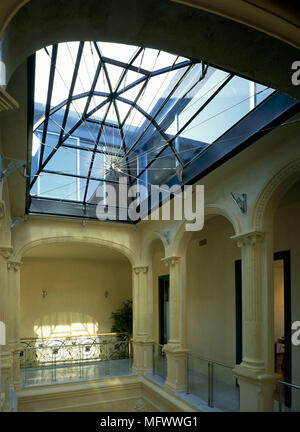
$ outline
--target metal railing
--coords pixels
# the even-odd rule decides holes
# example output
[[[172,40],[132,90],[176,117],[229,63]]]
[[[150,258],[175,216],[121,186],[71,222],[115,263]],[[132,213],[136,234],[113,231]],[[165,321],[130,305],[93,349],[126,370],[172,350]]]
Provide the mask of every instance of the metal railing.
[[[223,411],[239,411],[239,389],[236,378],[233,372],[233,367],[222,363],[206,359],[192,353],[187,354],[187,368],[186,372],[187,380],[187,388],[186,393],[195,395],[207,403],[208,407],[221,409]]]
[[[154,343],[153,344],[153,362],[152,360],[153,369],[152,374],[159,377],[164,381],[166,380],[167,374],[167,357],[165,352],[164,351],[164,346],[160,344]]]
[[[24,386],[74,380],[91,379],[103,376],[113,375],[118,376],[130,373],[132,360],[131,343],[129,340],[120,340],[114,337],[114,340],[109,340],[98,342],[93,338],[86,338],[78,341],[73,339],[71,344],[59,339],[51,340],[47,339],[47,343],[41,343],[37,346],[33,346],[29,344],[21,349],[20,354],[20,364],[22,380]]]
[[[47,362],[52,363],[52,355],[55,350],[55,353],[57,362],[72,362],[78,359],[80,349],[79,346],[85,346],[84,358],[87,360],[97,359],[104,355],[103,349],[99,351],[100,343],[111,343],[129,340],[129,335],[126,333],[102,333],[102,334],[83,336],[73,336],[38,338],[24,338],[20,340],[20,363],[21,367],[25,367],[23,354],[26,349],[26,365],[31,367],[41,363],[46,364]]]
[[[278,405],[275,397],[274,400],[274,411],[285,412],[292,412],[290,411],[300,412],[300,386],[279,380],[277,381],[278,395]]]

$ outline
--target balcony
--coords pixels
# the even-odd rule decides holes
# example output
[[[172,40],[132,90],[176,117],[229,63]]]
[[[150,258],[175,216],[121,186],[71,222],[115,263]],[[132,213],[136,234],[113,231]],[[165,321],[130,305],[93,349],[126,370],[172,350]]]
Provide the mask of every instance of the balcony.
[[[131,343],[127,334],[108,333],[89,336],[77,336],[50,338],[26,339],[21,339],[20,363],[22,386],[24,387],[81,381],[110,377],[124,376],[133,374],[132,367],[132,354]]]

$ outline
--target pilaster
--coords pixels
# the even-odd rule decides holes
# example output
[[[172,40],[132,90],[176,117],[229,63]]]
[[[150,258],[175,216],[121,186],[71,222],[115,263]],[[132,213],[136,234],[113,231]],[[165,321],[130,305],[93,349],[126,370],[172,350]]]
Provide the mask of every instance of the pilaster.
[[[253,231],[232,237],[242,249],[242,293],[243,315],[243,360],[241,364],[236,366],[234,371],[238,379],[240,390],[240,411],[272,411],[273,407],[273,394],[275,381],[277,376],[274,372],[268,365],[268,358],[270,358],[269,348],[273,343],[274,332],[270,323],[274,318],[269,304],[271,299],[270,294],[266,292],[270,284],[266,283],[267,273],[266,269],[271,255],[268,246],[268,238],[264,232]],[[271,342],[267,339],[273,338]]]
[[[8,281],[7,262],[12,252],[12,248],[9,246],[0,246],[0,321],[4,323],[6,331],[5,345],[0,345],[0,411],[10,411],[10,388],[12,384],[12,367],[13,363],[12,356],[8,342],[8,336],[7,331],[9,315],[8,290]]]
[[[13,382],[15,390],[19,390],[21,385],[20,368],[20,359],[19,355],[20,347],[20,270],[22,262],[17,261],[9,260],[7,261],[8,275],[8,292],[9,308],[8,331],[8,341],[13,358]]]
[[[167,357],[167,377],[165,385],[167,390],[173,393],[186,388],[186,366],[188,350],[184,349],[185,319],[185,297],[183,263],[183,259],[178,256],[170,256],[161,260],[169,267],[170,282],[169,285],[169,290],[170,330],[170,338],[167,345],[163,346]]]
[[[153,288],[148,286],[148,265],[135,267],[133,269],[133,347],[134,355],[133,368],[140,374],[152,370],[152,351],[153,341],[152,336],[149,331],[150,327],[150,320],[153,320],[153,305],[149,304],[148,299],[148,290]]]

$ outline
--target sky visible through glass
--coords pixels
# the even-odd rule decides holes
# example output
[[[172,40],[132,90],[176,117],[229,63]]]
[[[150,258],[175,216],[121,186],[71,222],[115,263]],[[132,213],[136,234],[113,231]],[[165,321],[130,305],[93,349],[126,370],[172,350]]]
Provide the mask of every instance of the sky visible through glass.
[[[270,94],[273,90],[203,63],[159,50],[105,42],[65,42],[42,49],[36,53],[35,68],[34,121],[32,151],[30,197],[53,199],[63,202],[73,201],[81,205],[97,203],[96,192],[99,185],[116,183],[120,177],[126,176],[129,184],[167,184],[175,176],[178,164],[183,168],[198,157],[230,128]]]

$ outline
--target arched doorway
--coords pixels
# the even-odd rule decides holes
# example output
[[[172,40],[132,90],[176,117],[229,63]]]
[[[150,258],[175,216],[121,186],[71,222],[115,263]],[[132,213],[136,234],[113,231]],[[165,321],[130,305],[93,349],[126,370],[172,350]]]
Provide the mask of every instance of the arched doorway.
[[[218,215],[210,215],[206,220],[203,230],[194,234],[190,240],[186,251],[187,273],[187,346],[190,351],[188,368],[189,372],[188,383],[189,391],[208,403],[212,407],[216,407],[226,411],[233,411],[238,410],[238,389],[232,369],[236,363],[236,350],[242,348],[237,344],[240,343],[236,330],[241,324],[237,320],[242,318],[236,314],[237,307],[236,302],[236,262],[240,260],[240,250],[231,238],[235,233],[235,229],[226,217]]]
[[[21,349],[21,370],[25,385],[57,381],[66,381],[74,379],[88,379],[102,375],[127,374],[131,370],[130,347],[130,334],[125,334],[125,328],[121,329],[118,321],[114,320],[114,314],[118,314],[124,305],[127,305],[126,318],[132,327],[132,317],[128,316],[128,309],[131,309],[132,291],[132,273],[131,264],[126,256],[112,248],[80,242],[52,242],[30,248],[24,254],[22,259],[23,263],[21,271],[21,308],[20,327]],[[118,365],[111,360],[117,360]]]

